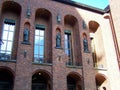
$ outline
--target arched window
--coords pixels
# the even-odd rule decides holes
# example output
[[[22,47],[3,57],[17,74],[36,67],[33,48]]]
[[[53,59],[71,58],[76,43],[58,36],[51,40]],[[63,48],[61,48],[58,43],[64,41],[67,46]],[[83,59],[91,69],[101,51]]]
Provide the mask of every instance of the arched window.
[[[44,8],[41,8],[37,9],[35,16],[35,31],[34,46],[34,62],[37,63],[51,63],[52,61],[52,25],[51,20],[52,16],[50,12]]]
[[[3,60],[10,60],[11,58],[12,51],[14,38],[15,26],[15,20],[9,19],[5,19],[3,27],[3,29],[1,41],[0,54],[0,59]]]
[[[19,37],[19,33],[20,19],[21,11],[21,7],[18,3],[14,2],[13,4],[13,1],[5,1],[3,4],[1,12],[1,15],[3,19],[0,22],[2,27],[0,27],[1,28],[0,35],[0,60],[16,60],[17,54],[18,41]]]
[[[35,34],[34,47],[34,58],[35,62],[39,63],[43,63],[44,59],[44,55],[45,43],[45,27],[43,26],[37,25],[35,30]]]

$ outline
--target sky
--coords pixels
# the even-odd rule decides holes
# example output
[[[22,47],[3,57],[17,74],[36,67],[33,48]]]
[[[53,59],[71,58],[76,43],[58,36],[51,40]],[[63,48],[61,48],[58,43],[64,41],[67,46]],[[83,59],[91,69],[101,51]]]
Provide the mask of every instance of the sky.
[[[107,0],[71,0],[77,2],[78,2],[91,6],[101,9],[105,9],[109,3],[109,1]]]

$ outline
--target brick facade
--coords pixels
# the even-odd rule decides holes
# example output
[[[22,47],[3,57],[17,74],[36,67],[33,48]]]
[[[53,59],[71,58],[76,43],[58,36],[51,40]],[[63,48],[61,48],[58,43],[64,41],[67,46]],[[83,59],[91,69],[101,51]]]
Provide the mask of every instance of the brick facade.
[[[113,90],[110,87],[109,77],[107,67],[107,57],[105,54],[107,51],[104,43],[106,42],[104,30],[108,28],[104,26],[108,25],[110,30],[110,23],[104,18],[103,11],[97,10],[93,8],[89,7],[77,7],[73,5],[63,3],[52,0],[13,0],[15,1],[9,0],[0,0],[0,34],[2,39],[3,24],[5,19],[12,19],[16,21],[15,25],[15,29],[14,40],[13,44],[11,60],[0,60],[0,73],[6,71],[9,75],[9,73],[13,75],[12,90],[38,90],[40,87],[43,90],[96,90],[96,88],[103,90],[102,88],[107,88],[107,90]],[[35,39],[35,33],[36,25],[45,26],[45,35],[44,48],[45,46],[44,55],[44,61],[41,63],[36,63],[34,59]],[[65,35],[65,30],[69,30],[71,33],[72,59],[72,63],[69,64],[69,58],[65,52],[65,40],[64,33]],[[103,65],[103,67],[95,67],[94,64],[96,64],[92,56],[91,40],[89,35],[94,32],[95,36],[94,40],[95,44],[97,59],[97,66]],[[23,40],[24,39],[23,34],[26,27],[29,31],[29,43],[24,43]],[[59,30],[61,37],[61,47],[56,47],[56,35]],[[88,44],[88,52],[85,52],[83,42],[84,36],[87,40]],[[29,8],[30,11],[30,16],[27,16],[28,13],[26,13]],[[57,21],[57,16],[60,15],[60,22]],[[111,32],[105,35],[111,36]],[[5,81],[3,78],[3,80],[1,83]],[[85,26],[84,28],[83,23]]]

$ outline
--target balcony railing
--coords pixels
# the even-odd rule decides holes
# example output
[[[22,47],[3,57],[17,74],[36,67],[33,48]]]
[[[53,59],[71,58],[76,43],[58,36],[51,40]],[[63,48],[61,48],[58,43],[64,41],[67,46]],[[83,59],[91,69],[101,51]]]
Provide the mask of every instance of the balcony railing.
[[[75,62],[69,61],[65,63],[67,64],[65,65],[70,66],[81,66],[80,62]]]
[[[0,54],[0,60],[11,60],[11,54],[1,53]]]
[[[102,64],[100,64],[94,63],[94,69],[99,70],[107,70],[107,68]]]
[[[40,58],[34,57],[34,59],[33,63],[40,64],[50,64],[51,66],[52,62],[48,59],[44,58]]]

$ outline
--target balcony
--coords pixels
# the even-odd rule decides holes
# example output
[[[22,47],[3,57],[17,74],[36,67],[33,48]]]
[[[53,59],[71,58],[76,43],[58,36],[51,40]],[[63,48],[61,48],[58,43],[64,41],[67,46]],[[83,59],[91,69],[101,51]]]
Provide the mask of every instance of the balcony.
[[[107,68],[102,64],[100,64],[94,63],[94,69],[97,70],[107,70]]]
[[[16,62],[16,60],[12,60],[11,58],[11,54],[4,53],[0,53],[0,61],[9,62]]]
[[[82,68],[82,64],[81,66],[80,62],[72,62],[70,59],[67,63],[66,61],[66,66],[72,68]]]
[[[51,60],[50,60],[46,58],[34,57],[34,61],[33,62],[34,64],[45,65],[52,65],[52,64]]]
[[[0,54],[0,60],[11,60],[11,54],[1,53]]]

